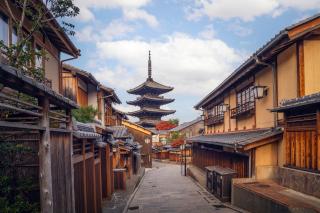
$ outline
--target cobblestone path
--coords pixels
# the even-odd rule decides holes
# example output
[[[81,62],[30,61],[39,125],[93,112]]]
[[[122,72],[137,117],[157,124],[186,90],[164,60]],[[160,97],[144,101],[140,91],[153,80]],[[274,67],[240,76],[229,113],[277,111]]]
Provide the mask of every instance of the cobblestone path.
[[[190,177],[181,176],[180,171],[180,167],[179,165],[154,162],[152,169],[147,171],[128,208],[128,213],[196,213],[209,213],[213,212],[222,213],[232,213],[237,212],[223,205],[213,196],[194,182]]]

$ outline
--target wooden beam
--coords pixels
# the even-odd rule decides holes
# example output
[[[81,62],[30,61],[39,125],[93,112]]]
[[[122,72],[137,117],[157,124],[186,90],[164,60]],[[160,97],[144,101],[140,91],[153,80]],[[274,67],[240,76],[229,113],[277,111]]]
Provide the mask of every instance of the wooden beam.
[[[82,141],[82,154],[83,160],[82,164],[83,168],[83,191],[84,193],[83,192],[84,204],[84,212],[87,213],[87,197],[86,180],[86,158],[85,147],[86,139],[85,139],[83,140]]]
[[[316,126],[317,132],[317,136],[316,134],[317,140],[317,170],[319,170],[320,172],[320,109],[318,109],[317,112],[317,128]]]
[[[299,41],[297,44],[297,62],[298,78],[298,82],[299,88],[298,86],[299,93],[299,97],[301,97],[305,95],[305,81],[304,64],[304,48],[303,41]]]
[[[49,107],[50,103],[47,97],[45,97],[39,100],[40,105],[42,108],[42,113],[43,115],[41,121],[41,126],[45,128],[45,130],[41,132],[41,137],[39,145],[39,156],[40,190],[40,194],[41,212],[46,213],[53,213],[53,205],[54,199],[53,201],[52,181],[51,158],[50,138],[49,121],[49,115],[48,117]]]
[[[66,194],[67,200],[69,203],[67,201],[68,206],[67,212],[71,212],[74,213],[75,211],[75,204],[74,185],[74,169],[72,161],[73,147],[73,135],[71,132],[73,129],[72,118],[71,111],[69,108],[66,112],[66,114],[68,118],[67,126],[67,130],[70,131],[68,139],[64,144],[65,154],[66,174]]]
[[[251,149],[254,148],[267,144],[276,142],[282,139],[282,134],[280,135],[278,135],[268,138],[258,141],[255,142],[244,146],[243,149],[244,150],[246,151]]]

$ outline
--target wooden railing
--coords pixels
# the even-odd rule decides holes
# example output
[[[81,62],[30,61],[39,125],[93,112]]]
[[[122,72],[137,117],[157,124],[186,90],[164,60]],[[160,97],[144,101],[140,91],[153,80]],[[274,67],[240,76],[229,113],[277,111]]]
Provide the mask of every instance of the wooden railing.
[[[210,125],[222,123],[224,122],[224,114],[220,114],[218,115],[209,115],[207,119],[205,121],[205,125]]]
[[[254,101],[251,101],[247,102],[243,104],[241,104],[236,107],[232,109],[231,110],[231,118],[237,118],[241,116],[254,114],[255,108],[255,103]]]

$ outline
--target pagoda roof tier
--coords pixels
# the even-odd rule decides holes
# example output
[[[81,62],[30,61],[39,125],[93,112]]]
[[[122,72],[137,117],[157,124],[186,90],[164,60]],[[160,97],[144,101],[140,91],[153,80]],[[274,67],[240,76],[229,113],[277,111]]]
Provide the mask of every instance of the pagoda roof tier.
[[[150,103],[158,105],[164,105],[170,103],[174,101],[174,99],[166,99],[162,97],[156,96],[144,95],[140,97],[133,101],[127,101],[127,104],[139,106],[143,105],[145,103]]]
[[[163,116],[175,113],[177,111],[173,110],[163,110],[165,109],[150,108],[146,107],[139,110],[132,112],[126,113],[129,115],[137,117],[148,116]]]
[[[136,124],[146,127],[155,127],[157,123],[161,122],[158,120],[142,120],[136,123]]]
[[[166,86],[159,83],[155,81],[150,77],[145,82],[134,88],[127,91],[130,94],[142,95],[147,94],[161,94],[166,93],[173,90],[175,88],[167,86]]]

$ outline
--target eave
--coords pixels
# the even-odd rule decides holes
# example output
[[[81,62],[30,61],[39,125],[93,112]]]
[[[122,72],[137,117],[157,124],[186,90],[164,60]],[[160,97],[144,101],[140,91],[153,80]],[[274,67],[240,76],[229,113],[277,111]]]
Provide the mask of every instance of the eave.
[[[166,93],[173,90],[174,89],[173,87],[169,87],[161,84],[155,81],[148,79],[146,79],[148,80],[138,86],[134,88],[127,91],[129,94],[133,94],[138,95],[150,93],[157,94],[161,94]]]
[[[175,113],[177,111],[173,110],[156,109],[150,108],[145,108],[132,112],[127,113],[128,115],[140,117],[139,116],[147,115],[162,116],[163,116]]]
[[[273,38],[262,47],[255,52],[252,56],[239,67],[228,77],[219,85],[211,92],[206,96],[196,105],[195,104],[195,109],[199,109],[209,104],[216,98],[221,95],[230,88],[238,81],[243,78],[250,73],[255,70],[259,70],[259,68],[265,67],[258,63],[256,59],[262,59],[262,61],[266,61],[272,58],[270,57],[278,54],[294,41],[304,36],[308,33],[310,33],[310,29],[314,30],[320,27],[320,13],[313,16],[288,27],[281,31]],[[281,48],[277,48],[274,52],[270,54],[270,50],[280,44],[279,43],[283,44]],[[308,23],[308,27],[304,25]],[[264,56],[267,55],[267,57]]]
[[[140,106],[147,102],[154,104],[163,105],[171,103],[176,99],[167,99],[160,97],[153,97],[146,95],[144,95],[133,101],[127,101],[127,104],[138,106]]]

